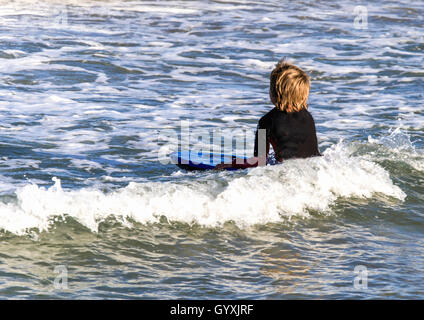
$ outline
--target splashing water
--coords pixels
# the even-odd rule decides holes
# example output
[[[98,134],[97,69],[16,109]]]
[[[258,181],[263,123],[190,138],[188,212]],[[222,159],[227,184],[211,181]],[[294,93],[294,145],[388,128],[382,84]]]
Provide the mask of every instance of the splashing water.
[[[375,163],[360,158],[350,157],[346,147],[340,143],[325,151],[324,156],[311,159],[286,161],[283,165],[269,166],[234,175],[216,173],[194,181],[130,183],[127,187],[108,193],[93,189],[71,190],[63,190],[59,179],[53,177],[54,185],[48,189],[32,184],[16,190],[17,204],[1,204],[0,209],[0,227],[8,231],[20,234],[31,228],[47,229],[54,216],[66,214],[74,218],[80,223],[93,231],[97,231],[98,224],[111,214],[123,221],[129,218],[140,223],[157,222],[161,216],[165,216],[168,220],[212,226],[222,225],[225,221],[233,221],[241,227],[250,225],[281,221],[282,217],[301,216],[309,216],[309,210],[328,212],[332,204],[340,197],[370,198],[379,193],[401,200],[405,199],[406,195],[401,189],[393,184],[387,171]]]

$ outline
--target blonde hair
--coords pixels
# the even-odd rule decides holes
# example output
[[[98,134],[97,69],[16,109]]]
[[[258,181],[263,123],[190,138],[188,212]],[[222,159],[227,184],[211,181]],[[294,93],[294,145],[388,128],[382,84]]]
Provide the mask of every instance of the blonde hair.
[[[285,111],[289,113],[296,112],[308,108],[307,102],[310,88],[310,78],[302,69],[287,62],[285,58],[284,58],[277,63],[270,76],[270,93],[275,99],[275,106],[282,111]]]

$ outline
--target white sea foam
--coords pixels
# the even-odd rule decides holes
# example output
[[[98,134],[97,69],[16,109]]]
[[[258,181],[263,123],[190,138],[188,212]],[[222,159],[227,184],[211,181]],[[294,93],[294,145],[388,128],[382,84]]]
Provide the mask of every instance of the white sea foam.
[[[295,216],[308,217],[311,210],[325,213],[331,211],[331,205],[341,197],[372,198],[376,193],[402,200],[406,197],[405,193],[391,181],[388,172],[378,165],[368,160],[348,156],[346,148],[340,144],[327,150],[323,157],[288,161],[283,165],[255,168],[243,173],[211,173],[193,180],[193,175],[173,181],[159,182],[130,183],[127,187],[108,193],[95,189],[65,190],[61,187],[60,180],[54,178],[55,184],[49,188],[40,187],[34,184],[30,184],[16,190],[17,203],[0,203],[0,228],[18,234],[25,233],[29,228],[48,229],[53,217],[66,214],[72,217],[93,231],[97,231],[100,222],[111,215],[124,222],[129,218],[141,223],[157,222],[160,216],[166,216],[168,220],[190,223],[196,222],[208,226],[218,226],[226,221],[232,220],[241,227],[257,224],[281,221],[282,217],[290,217]]]

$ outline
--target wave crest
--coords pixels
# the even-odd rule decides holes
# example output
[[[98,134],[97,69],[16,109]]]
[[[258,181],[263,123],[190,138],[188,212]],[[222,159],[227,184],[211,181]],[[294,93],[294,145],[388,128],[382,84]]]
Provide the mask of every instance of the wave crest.
[[[54,217],[68,215],[93,231],[97,231],[99,223],[111,215],[129,225],[129,219],[140,223],[157,222],[161,216],[166,216],[168,220],[212,226],[218,226],[227,221],[231,220],[241,227],[257,224],[281,221],[282,217],[300,216],[308,217],[311,210],[323,212],[329,211],[331,206],[339,197],[352,197],[369,198],[378,193],[401,200],[405,199],[406,195],[399,187],[393,184],[387,171],[378,164],[360,157],[352,157],[342,142],[325,151],[322,157],[306,159],[290,160],[281,165],[256,168],[241,172],[219,172],[195,176],[173,177],[173,181],[161,182],[130,183],[127,187],[108,193],[95,189],[63,190],[59,179],[53,178],[55,184],[49,188],[40,187],[35,184],[30,184],[16,190],[16,203],[0,203],[0,228],[16,234],[22,234],[31,228],[37,228],[41,231],[48,229]]]

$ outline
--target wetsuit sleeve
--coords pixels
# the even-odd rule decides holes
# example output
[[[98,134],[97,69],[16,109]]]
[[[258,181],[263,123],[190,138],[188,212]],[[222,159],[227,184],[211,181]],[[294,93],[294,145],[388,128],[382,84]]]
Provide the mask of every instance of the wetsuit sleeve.
[[[259,123],[258,123],[255,134],[255,138],[254,151],[254,156],[257,157],[258,155],[258,137]]]
[[[266,148],[265,146],[266,157],[268,157],[270,146],[270,139],[269,135],[270,131],[263,118],[261,118],[258,123],[255,135],[254,155],[256,157],[260,156],[259,155],[259,146],[260,146],[259,142],[260,138],[263,138],[259,132],[260,129],[265,130],[265,138]]]
[[[263,117],[259,121],[256,131],[255,136],[254,157],[258,157],[255,162],[248,162],[247,160],[243,163],[235,163],[238,161],[236,160],[233,161],[232,166],[233,168],[242,169],[256,167],[259,165],[265,165],[269,152],[269,130],[263,120]],[[266,144],[265,149],[266,155],[260,154],[264,151],[260,147],[260,143],[265,143]],[[265,159],[260,159],[259,156],[265,157]],[[265,131],[260,131],[262,129]]]

